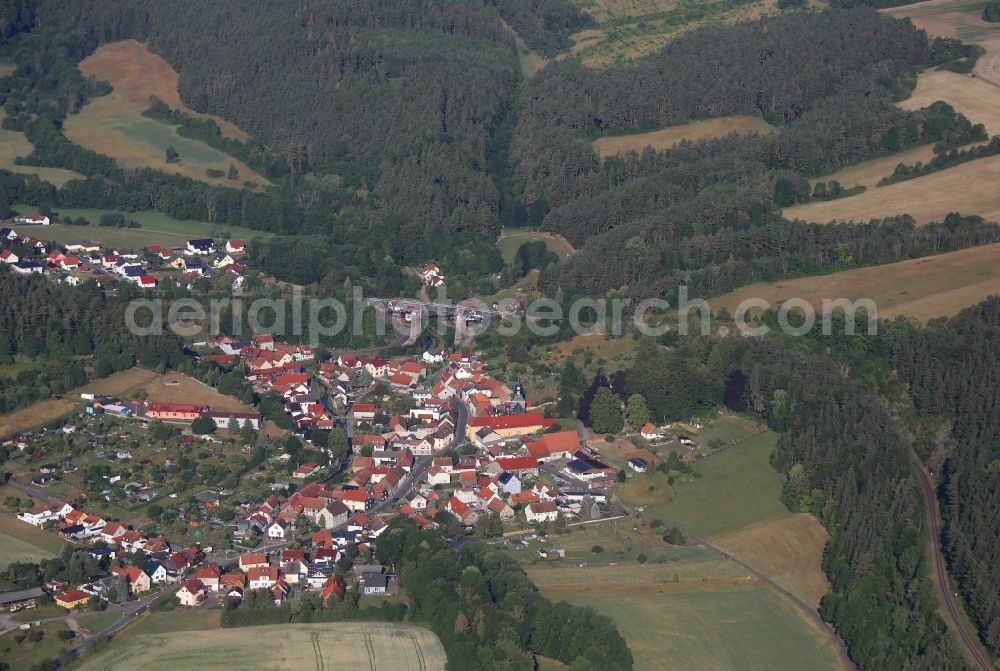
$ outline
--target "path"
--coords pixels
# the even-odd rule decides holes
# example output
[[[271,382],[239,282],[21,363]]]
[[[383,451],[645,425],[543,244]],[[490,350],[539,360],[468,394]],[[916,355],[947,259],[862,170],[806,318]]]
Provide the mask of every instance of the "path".
[[[706,540],[689,534],[689,538],[696,543],[714,551],[743,567],[753,576],[788,600],[809,622],[827,635],[835,646],[836,652],[845,667],[854,671],[858,669],[850,659],[843,641],[833,627],[827,622],[811,607],[800,598],[751,565],[735,556],[713,545]]]
[[[929,477],[922,464],[914,454],[913,458],[919,477],[925,504],[930,540],[931,566],[937,599],[949,625],[958,635],[960,646],[963,654],[969,664],[980,671],[992,671],[993,668],[980,649],[974,634],[969,632],[961,616],[954,594],[951,590],[948,573],[941,546],[940,521],[936,495]]]

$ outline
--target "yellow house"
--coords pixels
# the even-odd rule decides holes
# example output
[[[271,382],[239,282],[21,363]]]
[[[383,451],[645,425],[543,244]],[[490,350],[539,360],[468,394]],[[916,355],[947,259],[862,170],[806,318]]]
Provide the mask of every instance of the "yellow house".
[[[73,609],[77,607],[82,606],[88,603],[90,597],[88,594],[76,589],[70,589],[58,596],[55,600],[56,604],[67,609]]]
[[[169,261],[167,265],[173,268],[182,270],[187,268],[186,260],[182,256],[178,256],[170,261]]]

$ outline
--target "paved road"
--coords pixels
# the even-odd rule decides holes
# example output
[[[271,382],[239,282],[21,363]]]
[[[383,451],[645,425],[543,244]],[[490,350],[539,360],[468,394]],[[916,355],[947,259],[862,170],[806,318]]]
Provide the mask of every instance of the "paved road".
[[[993,668],[980,649],[974,635],[969,632],[962,619],[954,594],[951,590],[947,567],[942,551],[939,513],[936,495],[930,479],[923,466],[914,454],[913,458],[919,477],[924,499],[930,539],[931,566],[938,600],[950,626],[957,634],[962,652],[968,663],[980,671],[992,671]]]
[[[6,484],[25,495],[32,497],[34,499],[38,499],[45,503],[51,503],[55,501],[55,497],[47,493],[42,489],[32,485],[24,485],[10,479]]]
[[[713,545],[706,540],[689,534],[690,539],[720,554],[743,567],[753,576],[789,600],[806,617],[830,637],[837,649],[838,655],[849,668],[855,671],[857,668],[850,659],[843,641],[833,627],[828,623],[810,606],[797,596],[746,562]]]

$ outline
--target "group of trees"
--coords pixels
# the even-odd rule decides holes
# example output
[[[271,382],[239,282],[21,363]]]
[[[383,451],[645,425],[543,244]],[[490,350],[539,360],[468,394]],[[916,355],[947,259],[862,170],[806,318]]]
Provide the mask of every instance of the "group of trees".
[[[996,560],[1000,549],[1000,412],[1000,299],[994,296],[979,305],[964,311],[950,320],[938,320],[923,328],[913,327],[896,329],[889,343],[877,346],[888,355],[892,366],[909,385],[909,394],[918,413],[933,426],[942,425],[949,436],[948,445],[935,444],[929,437],[924,451],[941,478],[940,494],[945,525],[943,536],[947,560],[982,641],[995,655],[1000,652],[1000,563]]]
[[[228,605],[222,616],[223,626],[334,621],[343,619],[409,621],[426,625],[439,637],[447,653],[449,668],[502,668],[520,671],[530,671],[535,668],[534,654],[558,659],[574,669],[599,669],[626,671],[632,668],[632,656],[622,636],[608,619],[590,609],[547,601],[530,581],[518,563],[502,551],[481,543],[466,544],[460,551],[453,550],[438,531],[422,531],[410,520],[397,516],[378,540],[375,559],[394,568],[409,598],[409,606],[398,604],[359,608],[357,592],[349,592],[344,601],[330,603],[326,609],[316,594],[296,594],[279,608],[274,606],[270,593],[249,593],[240,606]],[[339,572],[350,566],[338,566]]]
[[[173,368],[185,361],[180,340],[173,335],[137,337],[127,329],[125,313],[131,294],[125,289],[116,296],[107,296],[92,283],[70,288],[39,276],[21,276],[4,271],[0,277],[0,362],[18,359],[37,364],[21,370],[14,379],[0,378],[0,410],[7,411],[80,385],[93,377],[103,377],[138,364],[154,370]]]

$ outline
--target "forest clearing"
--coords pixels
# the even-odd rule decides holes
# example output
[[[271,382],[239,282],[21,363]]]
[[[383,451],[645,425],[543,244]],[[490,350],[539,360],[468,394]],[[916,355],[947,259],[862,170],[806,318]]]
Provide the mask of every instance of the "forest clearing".
[[[738,115],[701,120],[655,131],[633,134],[602,137],[591,143],[601,158],[634,151],[640,153],[648,146],[657,151],[667,149],[685,140],[693,142],[722,137],[734,133],[744,136],[756,134],[767,134],[775,131],[774,127],[759,117]]]
[[[178,75],[163,59],[153,54],[142,44],[130,40],[103,46],[81,62],[79,68],[84,74],[109,83],[114,87],[110,95],[93,98],[76,114],[67,117],[64,128],[67,139],[81,146],[111,156],[127,169],[148,167],[219,185],[234,185],[226,176],[229,166],[234,166],[239,173],[237,185],[249,180],[258,186],[270,183],[244,163],[198,140],[183,137],[177,133],[175,127],[142,115],[150,106],[150,96],[156,96],[172,107],[180,101],[176,86]],[[179,162],[167,162],[166,151],[171,146],[179,155]],[[231,124],[225,124],[229,135],[236,135],[237,129]],[[221,177],[209,177],[207,170],[221,171]],[[221,120],[211,117],[223,128]],[[190,113],[185,106],[181,110]]]

